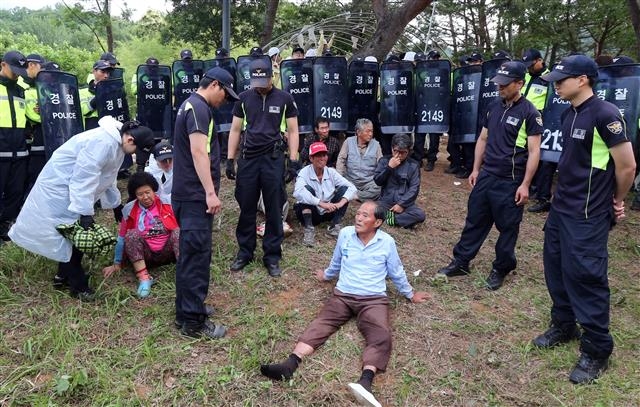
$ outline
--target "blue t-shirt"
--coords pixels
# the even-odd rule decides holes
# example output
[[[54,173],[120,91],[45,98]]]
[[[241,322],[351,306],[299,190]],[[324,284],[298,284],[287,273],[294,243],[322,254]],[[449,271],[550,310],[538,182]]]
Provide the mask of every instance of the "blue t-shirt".
[[[174,181],[172,189],[172,199],[183,201],[206,201],[206,194],[195,169],[192,156],[189,135],[195,133],[200,133],[202,137],[209,138],[213,131],[211,110],[204,98],[197,93],[193,93],[180,107],[177,113],[174,132],[173,172]],[[217,153],[212,150],[212,154]]]
[[[626,125],[618,108],[614,105],[598,98],[594,95],[577,107],[569,107],[561,116],[561,126],[563,138],[562,151],[558,165],[558,182],[552,205],[555,211],[576,218],[586,219],[612,210],[613,197],[615,186],[615,166],[608,149],[622,142],[629,142]]]
[[[289,93],[273,87],[264,97],[254,89],[249,89],[239,94],[239,99],[234,106],[233,115],[245,119],[245,131],[241,152],[246,149],[247,153],[266,153],[271,151],[271,147],[277,142],[282,140],[281,132],[285,131],[287,118],[297,117],[298,113],[293,97]]]
[[[527,137],[532,136],[539,136],[543,133],[542,119],[540,114],[533,104],[524,97],[520,98],[509,106],[505,105],[502,99],[498,99],[489,105],[486,115],[482,119],[482,126],[488,130],[488,136],[483,163],[483,170],[497,177],[506,179],[519,180],[523,179],[525,173],[528,156]]]

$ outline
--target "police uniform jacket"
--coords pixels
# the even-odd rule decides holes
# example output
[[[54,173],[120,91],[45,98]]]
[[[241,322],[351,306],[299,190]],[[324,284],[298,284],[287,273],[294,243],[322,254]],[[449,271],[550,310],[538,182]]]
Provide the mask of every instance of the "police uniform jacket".
[[[16,158],[28,156],[27,146],[25,136],[25,128],[27,123],[26,112],[26,107],[23,88],[16,82],[0,75],[0,161],[8,161]]]

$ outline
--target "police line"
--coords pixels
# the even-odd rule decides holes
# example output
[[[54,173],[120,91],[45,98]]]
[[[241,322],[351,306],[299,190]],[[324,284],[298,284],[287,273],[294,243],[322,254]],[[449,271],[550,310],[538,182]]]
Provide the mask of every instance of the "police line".
[[[377,63],[358,60],[348,63],[344,57],[317,57],[312,58],[283,60],[280,65],[281,87],[293,95],[299,110],[299,131],[306,134],[312,131],[315,118],[320,116],[330,119],[331,130],[353,131],[357,118],[367,118],[378,124],[383,134],[403,132],[434,133],[449,133],[457,143],[473,143],[479,133],[479,118],[493,100],[499,97],[497,86],[490,80],[505,59],[495,59],[452,70],[448,60],[408,62],[396,61]],[[157,138],[171,138],[174,111],[195,90],[207,69],[218,66],[230,72],[235,79],[234,88],[238,93],[250,88],[249,66],[255,58],[270,59],[265,55],[205,60],[175,61],[171,67],[160,65],[140,65],[137,70],[137,119],[153,130]],[[41,96],[40,103],[44,107],[43,128],[48,152],[82,128],[75,77],[67,73],[44,71],[37,79],[39,94],[57,94],[66,104],[54,104],[54,99]],[[622,110],[629,132],[635,146],[640,114],[640,64],[602,66],[595,90],[598,96],[615,104]],[[557,161],[561,152],[560,113],[569,106],[556,95],[550,84],[543,116],[545,127],[541,145],[543,160]],[[96,94],[99,115],[128,116],[124,86],[121,77],[98,85]],[[214,112],[215,129],[222,132],[230,131],[233,103],[226,103]]]

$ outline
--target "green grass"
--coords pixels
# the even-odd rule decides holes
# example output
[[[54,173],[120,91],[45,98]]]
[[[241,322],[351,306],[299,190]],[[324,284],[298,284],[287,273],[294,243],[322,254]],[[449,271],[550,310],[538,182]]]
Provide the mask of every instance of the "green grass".
[[[109,263],[109,256],[84,262],[92,274],[92,284],[102,296],[96,304],[83,304],[50,287],[56,264],[8,244],[0,249],[0,405],[5,406],[196,406],[355,406],[345,384],[359,377],[364,342],[353,321],[347,324],[315,354],[305,360],[290,382],[274,383],[259,375],[259,364],[286,358],[298,337],[332,291],[333,284],[315,282],[312,271],[328,264],[335,240],[318,233],[319,247],[308,248],[301,245],[301,228],[291,216],[294,235],[285,240],[282,279],[270,279],[261,264],[261,247],[244,273],[231,274],[226,269],[236,253],[235,224],[238,212],[230,182],[223,182],[224,214],[214,237],[211,284],[207,302],[216,308],[214,319],[229,326],[228,337],[212,342],[183,338],[173,327],[175,270],[172,264],[151,271],[158,278],[148,299],[137,300],[135,276],[127,270],[104,282],[100,269]],[[615,228],[610,237],[611,326],[616,345],[609,370],[596,384],[576,387],[566,379],[578,356],[577,341],[545,352],[532,348],[530,340],[547,327],[550,303],[542,271],[542,228],[544,216],[525,213],[517,249],[519,267],[499,292],[487,292],[482,285],[491,265],[496,234],[493,230],[472,266],[472,276],[449,280],[433,277],[436,270],[448,263],[466,211],[466,187],[454,187],[450,177],[441,174],[440,162],[435,172],[424,176],[420,202],[427,209],[428,221],[416,231],[388,230],[395,238],[411,282],[417,289],[429,291],[433,299],[419,306],[408,303],[390,286],[394,348],[387,372],[376,377],[373,390],[384,406],[638,406],[640,398],[640,286],[640,237],[638,233],[640,218],[637,211]],[[107,210],[98,219],[106,225],[113,221]],[[352,222],[354,210],[351,206],[345,224]],[[422,269],[418,277],[411,272]]]

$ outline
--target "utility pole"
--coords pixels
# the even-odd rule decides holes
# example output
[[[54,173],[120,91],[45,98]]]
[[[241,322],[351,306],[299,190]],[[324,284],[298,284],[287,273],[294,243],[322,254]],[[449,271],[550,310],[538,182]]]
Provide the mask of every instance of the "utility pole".
[[[436,12],[436,7],[438,3],[437,1],[433,1],[431,4],[432,8],[432,11],[431,16],[429,22],[427,34],[425,42],[424,51],[423,51],[426,55],[428,49],[431,36],[431,30],[433,22]]]
[[[230,0],[222,0],[222,46],[230,52]]]

